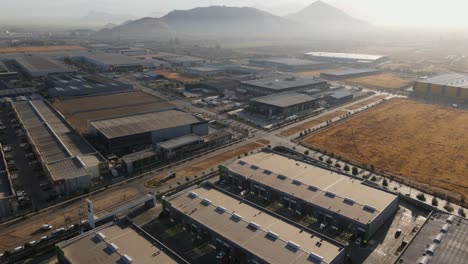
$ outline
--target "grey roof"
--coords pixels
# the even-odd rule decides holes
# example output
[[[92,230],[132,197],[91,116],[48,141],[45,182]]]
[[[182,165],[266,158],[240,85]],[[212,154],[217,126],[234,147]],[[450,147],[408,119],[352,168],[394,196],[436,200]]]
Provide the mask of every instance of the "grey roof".
[[[429,78],[425,80],[418,80],[418,82],[425,83],[429,83],[433,84],[444,85],[463,88],[468,88],[468,74],[456,73],[445,73],[447,74],[442,74]]]
[[[165,141],[160,143],[159,146],[164,149],[168,149],[175,148],[189,144],[201,141],[201,137],[200,137],[196,135],[187,135],[185,136],[184,136]]]
[[[310,53],[306,53],[306,55],[317,57],[337,58],[338,59],[350,59],[368,61],[374,61],[387,56],[385,55],[377,55],[361,54],[345,53],[325,52],[308,52]]]
[[[283,75],[280,76],[262,79],[242,82],[242,84],[247,85],[260,87],[265,89],[276,90],[281,90],[291,88],[307,86],[327,82],[323,80],[311,77],[310,78],[302,77],[296,77]]]
[[[8,70],[5,65],[4,65],[2,61],[0,61],[0,73],[4,72],[8,72]]]
[[[149,113],[129,116],[103,120],[91,122],[92,127],[93,126],[109,139],[154,131],[164,129],[197,123],[202,122],[191,114],[176,110],[168,110],[166,111]]]
[[[292,92],[285,92],[287,93],[282,93],[265,96],[252,99],[251,100],[251,101],[270,105],[280,107],[286,107],[299,104],[317,100],[319,98]]]
[[[173,63],[194,62],[200,62],[205,60],[205,59],[197,57],[190,56],[186,56],[174,55],[176,56],[162,58],[166,61]]]
[[[240,161],[235,161],[226,166],[229,170],[250,180],[291,195],[297,198],[341,215],[360,223],[365,224],[370,223],[394,201],[398,196],[369,186],[364,184],[359,180],[334,172],[280,155],[271,153],[261,152],[244,158]],[[352,203],[346,203],[346,201],[352,201]],[[372,210],[366,210],[366,208],[372,208]]]
[[[0,90],[0,97],[7,96],[13,96],[21,94],[25,94],[34,93],[38,91],[38,89],[34,87],[29,87],[25,88],[20,88],[8,89],[4,89]]]
[[[67,179],[90,176],[86,170],[77,157],[69,158],[53,162],[46,164],[51,177],[55,180]]]
[[[71,72],[76,71],[65,64],[53,59],[39,56],[24,56],[22,57],[15,58],[16,62],[26,69],[32,73],[37,72],[60,73]]]
[[[276,64],[280,65],[293,66],[307,66],[312,65],[329,64],[326,62],[301,59],[293,58],[271,58],[267,59],[253,59],[250,61],[255,62],[267,62]]]
[[[90,59],[106,65],[111,65],[115,66],[124,65],[142,65],[151,64],[151,61],[146,60],[142,60],[127,56],[114,53],[106,53],[97,52],[93,53],[88,53],[83,56],[86,57]]]
[[[446,221],[450,214],[440,213],[435,213],[433,219],[429,219],[424,225],[414,239],[409,245],[399,259],[403,259],[403,263],[418,263],[418,261],[426,252],[428,248],[427,245],[435,245],[435,254],[426,254],[429,261],[428,263],[436,263],[465,264],[468,258],[468,249],[467,245],[468,233],[468,220],[455,216],[452,224],[448,224]],[[448,228],[448,232],[442,232],[441,229],[446,223]],[[434,241],[437,235],[439,236],[440,242]]]
[[[329,96],[334,98],[336,99],[340,99],[354,94],[350,93],[352,92],[344,91],[338,91],[334,92]]]
[[[150,157],[155,156],[157,156],[159,153],[154,149],[152,148],[148,148],[150,149],[147,149],[129,154],[126,155],[122,157],[122,160],[126,163],[131,163],[135,161]]]
[[[343,246],[333,241],[327,239],[317,234],[312,234],[279,218],[232,197],[206,184],[175,195],[169,198],[169,202],[173,210],[177,210],[182,214],[218,234],[232,243],[240,247],[261,259],[266,263],[282,263],[298,264],[303,263],[307,264],[314,263],[334,263],[339,256],[344,254]]]
[[[374,69],[348,69],[344,70],[336,71],[323,73],[321,74],[327,75],[340,76],[345,75],[349,75],[365,73],[370,73],[368,74],[374,73],[378,73],[381,71]]]
[[[212,66],[200,66],[196,67],[190,67],[186,69],[188,70],[202,72],[215,72],[222,71],[223,69],[218,67]]]

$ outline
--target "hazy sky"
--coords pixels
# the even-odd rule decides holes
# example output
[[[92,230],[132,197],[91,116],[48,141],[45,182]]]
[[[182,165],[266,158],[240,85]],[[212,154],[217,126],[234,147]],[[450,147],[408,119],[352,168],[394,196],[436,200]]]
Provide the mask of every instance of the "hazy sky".
[[[145,16],[166,13],[174,9],[187,9],[199,6],[219,5],[240,6],[254,6],[281,15],[296,11],[316,0],[0,0],[0,17],[46,17],[83,16],[91,10],[121,14],[128,14],[138,16]],[[467,28],[468,24],[468,0],[323,0],[358,18],[366,20],[377,25],[411,26],[412,27],[429,26]]]

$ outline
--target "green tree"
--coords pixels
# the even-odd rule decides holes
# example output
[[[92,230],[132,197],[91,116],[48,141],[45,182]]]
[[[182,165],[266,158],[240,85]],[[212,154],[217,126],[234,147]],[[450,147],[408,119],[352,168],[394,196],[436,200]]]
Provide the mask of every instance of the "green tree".
[[[309,150],[305,150],[304,153],[305,155],[309,155]]]
[[[352,168],[352,173],[353,175],[357,175],[358,173],[358,169],[355,167]]]
[[[424,194],[423,193],[419,193],[416,197],[418,200],[422,201],[426,201],[426,198]]]
[[[344,171],[347,172],[349,172],[350,168],[349,165],[346,164],[344,167]]]
[[[374,175],[373,175],[370,180],[373,182],[377,181],[377,177]]]
[[[438,201],[436,197],[433,197],[431,203],[432,205],[437,207],[438,205]]]
[[[384,179],[382,183],[383,186],[386,187],[388,186],[388,182],[387,179]]]

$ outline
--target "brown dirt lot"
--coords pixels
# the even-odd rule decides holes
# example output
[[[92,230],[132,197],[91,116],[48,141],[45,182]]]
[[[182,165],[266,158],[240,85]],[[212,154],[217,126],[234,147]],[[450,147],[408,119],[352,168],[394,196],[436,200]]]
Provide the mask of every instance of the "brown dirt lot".
[[[322,73],[330,72],[340,70],[338,69],[324,69],[322,70],[308,71],[292,73],[293,75],[298,76],[319,76],[321,72]]]
[[[386,97],[385,95],[378,95],[380,96],[376,96],[363,101],[352,105],[348,107],[345,108],[348,110],[355,110],[367,105],[371,104],[380,100]]]
[[[293,135],[303,131],[326,121],[337,117],[343,115],[347,113],[346,111],[337,111],[314,119],[298,125],[285,130],[279,133],[279,135],[284,137]]]
[[[140,91],[135,92],[121,93],[108,95],[84,97],[71,99],[59,99],[54,101],[53,104],[68,120],[79,132],[83,134],[87,133],[88,127],[88,121],[94,120],[105,119],[133,114],[137,114],[160,110],[174,108],[174,105],[160,98]]]
[[[356,78],[346,80],[346,84],[356,85],[360,85],[371,88],[384,89],[399,89],[408,85],[409,81],[403,79],[393,74],[378,74],[380,75],[375,75]]]
[[[175,80],[181,82],[196,82],[202,80],[199,78],[195,78],[187,76],[184,75],[176,72],[170,71],[164,71],[160,70],[162,71],[158,71],[158,73],[169,79]]]
[[[50,52],[71,51],[75,51],[84,50],[84,48],[80,46],[33,46],[29,47],[12,47],[0,48],[0,53],[19,53],[38,52]]]
[[[441,193],[452,193],[468,198],[468,181],[466,181],[466,173],[468,169],[468,111],[444,108],[439,106],[400,99],[395,99],[379,106],[368,112],[363,113],[343,123],[336,125],[312,135],[304,140],[305,145],[327,150],[353,162],[362,164],[373,165],[379,170],[421,183],[420,187],[425,188],[429,185],[434,187],[432,191],[441,192],[440,189],[449,191]]]

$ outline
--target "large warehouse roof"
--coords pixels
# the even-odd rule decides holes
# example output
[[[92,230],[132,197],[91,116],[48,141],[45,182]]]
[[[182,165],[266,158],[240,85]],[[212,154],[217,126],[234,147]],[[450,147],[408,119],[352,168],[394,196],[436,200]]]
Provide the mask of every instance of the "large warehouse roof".
[[[132,226],[121,223],[110,223],[64,242],[59,243],[58,246],[66,257],[71,263],[99,263],[103,264],[112,263],[130,263],[128,261],[135,263],[150,263],[173,264],[180,263],[167,254],[165,250],[157,246],[156,242],[151,241],[141,232]]]
[[[113,66],[126,65],[141,65],[152,64],[146,60],[142,60],[131,57],[118,54],[114,53],[106,53],[96,52],[94,53],[88,53],[83,56],[88,58],[88,59],[96,61],[102,64]]]
[[[320,75],[325,74],[323,75],[341,76],[351,75],[358,74],[362,74],[367,73],[371,74],[374,73],[378,73],[381,71],[374,69],[345,69],[347,70],[342,70],[329,72],[323,73]]]
[[[343,247],[328,241],[317,235],[313,235],[303,230],[269,214],[231,197],[209,186],[205,185],[177,195],[169,200],[171,207],[222,236],[269,263],[330,263],[342,253]]]
[[[109,139],[154,131],[164,129],[196,123],[200,122],[200,120],[190,114],[176,110],[169,110],[161,112],[155,112],[116,118],[91,122],[92,127],[93,126]]]
[[[384,55],[375,55],[363,54],[343,53],[323,52],[310,52],[305,54],[310,56],[317,57],[324,57],[328,58],[347,59],[361,60],[365,61],[367,60],[374,61],[387,56]]]
[[[240,161],[233,162],[227,166],[229,170],[247,177],[251,180],[289,194],[294,194],[294,196],[331,211],[337,212],[341,215],[358,222],[365,224],[369,223],[397,198],[396,195],[379,190],[363,184],[358,180],[321,168],[276,154],[262,152],[244,158]]]
[[[275,77],[256,80],[242,82],[242,84],[247,85],[260,87],[265,89],[276,90],[280,90],[297,87],[312,85],[325,82],[324,80],[313,78],[287,76],[279,76]]]
[[[445,73],[447,74],[442,74],[429,78],[425,80],[419,80],[417,81],[423,83],[427,83],[457,87],[464,88],[468,88],[468,74],[454,73]]]
[[[15,60],[22,68],[26,70],[34,76],[38,73],[45,73],[49,74],[54,73],[62,73],[71,72],[75,71],[75,70],[56,60],[44,57],[38,56],[24,56],[22,57],[15,58]]]
[[[280,65],[291,66],[305,66],[314,65],[327,64],[327,62],[301,59],[293,58],[271,58],[267,59],[253,59],[249,61],[256,63],[257,62],[266,62]]]
[[[252,99],[251,100],[251,101],[278,107],[286,107],[295,105],[312,101],[317,100],[318,98],[302,94],[291,92],[285,92],[287,93],[282,93],[265,96]]]

